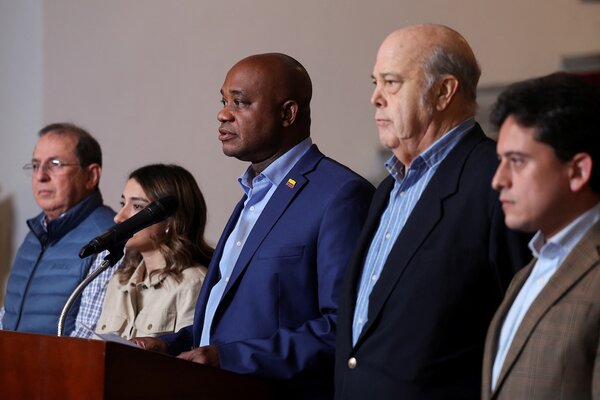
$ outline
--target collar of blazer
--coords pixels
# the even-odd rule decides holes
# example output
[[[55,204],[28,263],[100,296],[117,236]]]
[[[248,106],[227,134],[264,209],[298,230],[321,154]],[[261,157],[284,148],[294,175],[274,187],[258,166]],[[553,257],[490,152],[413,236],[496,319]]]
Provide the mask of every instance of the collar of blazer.
[[[511,370],[523,348],[531,336],[539,322],[553,305],[567,292],[589,271],[600,261],[598,247],[600,243],[600,220],[590,229],[568,255],[555,273],[550,279],[531,305],[518,328],[506,357],[495,388],[494,393],[500,388],[509,371]],[[527,267],[515,276],[514,281],[506,296],[510,301],[504,302],[498,312],[501,316],[494,334],[494,350],[497,346],[498,337],[501,327],[501,323],[518,293],[535,265],[535,259]]]
[[[388,257],[380,278],[369,299],[369,318],[363,329],[355,347],[359,346],[363,337],[367,334],[404,271],[407,265],[442,216],[442,204],[444,200],[457,192],[464,165],[469,155],[478,144],[485,140],[485,135],[477,123],[461,140],[442,162],[414,208],[397,240],[402,246],[394,245]],[[363,251],[361,255],[353,258],[354,262],[350,267],[353,281],[352,287],[353,295],[351,299],[350,316],[354,313],[357,286],[370,240],[378,226],[381,215],[387,205],[390,191],[393,187],[394,181],[392,177],[387,177],[378,189],[373,200],[370,212],[365,224],[365,228],[357,247]],[[352,316],[349,323],[352,324]]]
[[[324,156],[319,150],[317,146],[313,144],[279,184],[269,202],[268,206],[264,209],[249,235],[234,268],[222,297],[224,300],[232,287],[247,267],[258,249],[268,234],[292,201],[297,197],[304,185],[308,184],[307,174],[315,169],[319,162]],[[216,250],[211,263],[215,274],[210,281],[210,287],[218,281],[218,266],[226,239],[234,228],[246,198],[245,194],[238,204],[223,233]],[[295,180],[291,188],[288,184],[289,178]]]

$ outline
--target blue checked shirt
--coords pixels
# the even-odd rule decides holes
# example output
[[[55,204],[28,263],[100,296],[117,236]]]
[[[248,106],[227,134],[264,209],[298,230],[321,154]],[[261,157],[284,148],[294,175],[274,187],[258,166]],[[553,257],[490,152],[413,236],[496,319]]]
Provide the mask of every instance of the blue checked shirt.
[[[356,343],[368,318],[369,297],[381,274],[389,254],[413,209],[440,164],[467,132],[475,126],[474,118],[470,118],[449,131],[413,160],[407,170],[394,155],[386,163],[386,167],[395,181],[394,187],[390,194],[389,202],[381,218],[379,226],[374,236],[368,251],[362,273],[353,320],[353,345]]]
[[[108,284],[114,273],[121,264],[123,257],[115,265],[104,271],[91,282],[86,287],[81,294],[81,301],[75,323],[75,329],[70,333],[70,337],[88,338],[92,337],[98,320],[101,313]],[[109,251],[103,251],[97,255],[89,271],[88,275],[92,273],[99,268],[107,255]]]

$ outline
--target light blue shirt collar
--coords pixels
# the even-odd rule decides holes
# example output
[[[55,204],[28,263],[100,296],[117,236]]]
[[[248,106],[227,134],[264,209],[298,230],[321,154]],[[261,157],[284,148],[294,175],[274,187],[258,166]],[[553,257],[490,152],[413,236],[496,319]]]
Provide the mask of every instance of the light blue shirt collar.
[[[309,137],[299,143],[275,160],[259,174],[263,176],[274,186],[278,186],[293,167],[297,163],[313,144],[311,138]],[[243,174],[238,177],[238,181],[247,196],[253,186],[253,180],[257,178],[254,173],[250,165]]]
[[[495,388],[508,352],[519,327],[531,305],[552,277],[560,267],[566,257],[581,239],[600,218],[600,202],[578,217],[567,226],[547,241],[539,231],[530,242],[529,246],[536,260],[529,276],[524,283],[508,311],[501,327],[498,342],[498,347],[492,369],[492,383],[491,388]]]
[[[547,240],[541,231],[538,231],[529,243],[529,247],[534,257],[539,258],[543,249],[549,247],[558,249],[561,255],[560,257],[561,261],[575,246],[587,232],[600,218],[600,202],[587,211],[580,215],[568,225],[556,234]]]
[[[425,165],[425,169],[430,169],[436,166],[443,161],[448,154],[466,133],[475,126],[475,119],[471,117],[456,126],[439,138],[413,160],[409,168],[420,169]],[[385,166],[389,173],[398,181],[403,179],[405,175],[405,166],[399,161],[395,155],[392,155],[385,164]]]

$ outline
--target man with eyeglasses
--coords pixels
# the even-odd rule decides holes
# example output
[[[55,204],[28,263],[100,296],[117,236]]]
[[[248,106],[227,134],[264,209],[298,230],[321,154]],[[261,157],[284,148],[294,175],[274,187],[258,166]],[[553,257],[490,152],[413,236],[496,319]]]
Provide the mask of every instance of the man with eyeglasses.
[[[114,211],[103,204],[103,200],[98,187],[102,166],[102,154],[98,142],[84,129],[69,123],[59,123],[46,126],[40,131],[31,162],[23,167],[24,171],[31,175],[33,196],[43,213],[27,221],[30,231],[19,248],[8,281],[2,320],[2,329],[56,335],[59,316],[66,301],[74,289],[87,275],[94,261],[94,257],[80,259],[78,255],[80,248],[93,238],[114,224]],[[76,301],[66,319],[64,330],[65,334],[72,333],[80,303]]]

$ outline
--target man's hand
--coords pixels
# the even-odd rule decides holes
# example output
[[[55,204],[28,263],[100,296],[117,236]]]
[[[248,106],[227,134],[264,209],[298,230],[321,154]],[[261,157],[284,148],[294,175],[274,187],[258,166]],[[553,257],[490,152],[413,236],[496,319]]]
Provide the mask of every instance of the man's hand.
[[[210,345],[196,348],[190,351],[181,353],[178,357],[179,358],[187,360],[206,365],[212,367],[219,368],[219,356],[218,351],[216,346]]]
[[[157,352],[167,354],[168,350],[167,344],[163,340],[152,337],[136,337],[130,340],[143,349]]]

